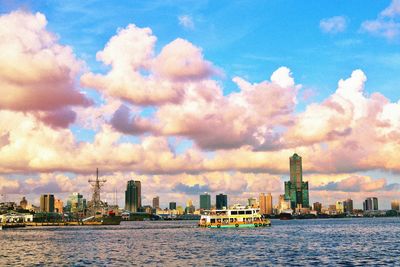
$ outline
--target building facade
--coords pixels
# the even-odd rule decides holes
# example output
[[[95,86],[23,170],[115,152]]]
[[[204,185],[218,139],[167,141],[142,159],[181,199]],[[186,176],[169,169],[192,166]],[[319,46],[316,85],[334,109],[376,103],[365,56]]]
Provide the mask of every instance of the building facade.
[[[45,195],[41,195],[40,200],[40,211],[43,212],[54,212],[54,204],[55,198],[54,200],[54,195],[50,194],[43,194]]]
[[[290,159],[289,164],[290,162],[290,181],[285,182],[284,186],[285,188],[285,198],[290,200],[292,209],[299,208],[297,207],[308,208],[309,206],[309,189],[308,182],[303,182],[302,177],[302,157],[301,157],[295,153]]]
[[[368,197],[363,203],[363,210],[366,211],[373,211],[378,210],[378,199],[375,197]]]
[[[394,200],[392,201],[391,202],[391,209],[393,210],[400,211],[400,201],[398,200]]]
[[[347,213],[352,214],[353,212],[353,200],[349,198],[350,199],[346,199],[343,203],[344,203],[344,212]]]
[[[125,192],[125,210],[132,212],[137,212],[140,207],[142,206],[141,203],[141,183],[142,182],[138,181],[131,180],[127,182],[127,188]]]
[[[176,202],[169,202],[169,209],[172,210],[176,210],[177,209],[177,205]]]
[[[227,196],[228,195],[220,193],[222,194],[220,194],[216,195],[216,209],[221,209],[219,210],[226,208],[228,208],[228,201]]]
[[[74,213],[85,213],[85,212],[87,208],[87,202],[80,193],[76,192],[73,192],[68,198],[66,207],[67,209],[67,211]]]
[[[272,197],[271,193],[268,193],[267,195],[263,193],[261,193],[259,197],[259,201],[260,213],[262,214],[266,214],[270,215],[273,214],[273,208]]]
[[[152,203],[153,201],[153,208],[155,209],[159,209],[160,207],[160,205],[159,196],[155,196],[157,197],[154,197]]]
[[[60,199],[55,199],[54,204],[54,211],[58,213],[63,213],[63,201]]]
[[[322,204],[320,202],[316,202],[314,203],[313,204],[313,210],[317,212],[317,213],[321,213],[322,208]]]
[[[211,198],[210,194],[206,193],[205,193],[201,195],[200,196],[200,209],[206,210],[210,210],[211,208]]]

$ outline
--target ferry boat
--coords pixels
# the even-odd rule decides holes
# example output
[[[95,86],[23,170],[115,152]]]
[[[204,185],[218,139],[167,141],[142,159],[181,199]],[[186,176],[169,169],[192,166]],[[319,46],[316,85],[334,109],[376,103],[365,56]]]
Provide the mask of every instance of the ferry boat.
[[[248,208],[239,205],[235,205],[232,209],[214,210],[206,211],[201,216],[199,224],[200,227],[213,228],[235,228],[262,227],[271,226],[271,223],[269,219],[265,218],[259,213],[259,209],[255,208]]]

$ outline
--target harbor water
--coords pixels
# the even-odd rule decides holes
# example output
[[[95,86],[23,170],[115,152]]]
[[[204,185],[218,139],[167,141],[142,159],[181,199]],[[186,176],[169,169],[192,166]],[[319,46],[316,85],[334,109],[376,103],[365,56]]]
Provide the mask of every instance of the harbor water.
[[[274,266],[281,265],[286,266],[323,265],[400,265],[400,218],[355,218],[349,219],[293,220],[289,221],[272,220],[272,227],[237,229],[211,229],[197,228],[196,221],[123,222],[118,226],[30,227],[0,231],[0,266],[83,266],[87,265],[104,266],[130,266],[134,265],[167,266],[186,266],[190,265],[201,266]]]

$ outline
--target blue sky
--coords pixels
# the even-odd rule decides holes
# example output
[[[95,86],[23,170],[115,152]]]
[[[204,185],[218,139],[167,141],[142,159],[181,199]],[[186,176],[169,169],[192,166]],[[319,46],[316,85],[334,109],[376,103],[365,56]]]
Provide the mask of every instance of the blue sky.
[[[68,1],[68,3],[51,1],[3,1],[0,9],[2,13],[20,8],[44,13],[48,20],[48,28],[59,35],[61,43],[71,45],[78,56],[84,59],[92,70],[104,71],[105,67],[95,60],[96,52],[102,49],[110,37],[115,35],[117,29],[133,23],[140,27],[150,27],[158,39],[157,44],[158,49],[178,37],[186,39],[202,48],[206,58],[224,70],[226,76],[222,79],[226,93],[237,89],[230,79],[236,75],[244,76],[253,82],[265,80],[274,70],[283,65],[291,69],[297,82],[315,91],[314,97],[310,101],[323,99],[335,90],[339,78],[348,76],[352,70],[360,68],[368,75],[368,81],[366,87],[367,92],[379,91],[394,101],[399,97],[394,89],[400,81],[398,71],[400,54],[398,41],[379,38],[362,31],[361,26],[363,21],[376,19],[377,15],[389,5],[391,1],[197,1]],[[340,15],[346,18],[346,27],[344,31],[335,34],[322,32],[319,26],[320,20]],[[189,16],[193,23],[193,28],[187,28],[179,24],[179,16]]]

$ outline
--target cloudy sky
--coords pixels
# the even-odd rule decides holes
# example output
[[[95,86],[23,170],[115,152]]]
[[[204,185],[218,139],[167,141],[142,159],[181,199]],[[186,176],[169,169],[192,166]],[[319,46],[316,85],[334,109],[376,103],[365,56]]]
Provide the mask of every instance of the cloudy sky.
[[[67,1],[0,1],[0,191],[3,199],[18,200],[25,194],[30,202],[38,203],[40,193],[53,193],[64,201],[71,192],[78,191],[90,198],[88,179],[93,178],[97,167],[107,181],[103,196],[111,203],[116,189],[119,204],[123,204],[126,180],[142,180],[144,203],[149,205],[153,196],[159,195],[162,208],[171,200],[183,205],[190,197],[197,205],[199,192],[209,191],[212,195],[222,192],[229,194],[230,203],[241,202],[262,192],[272,192],[275,199],[283,192],[283,181],[288,180],[289,158],[295,151],[303,157],[304,179],[309,181],[311,202],[320,201],[327,205],[348,197],[354,198],[356,207],[363,207],[361,202],[365,197],[378,196],[381,209],[389,208],[391,199],[400,198],[400,99],[400,1],[215,1]]]

